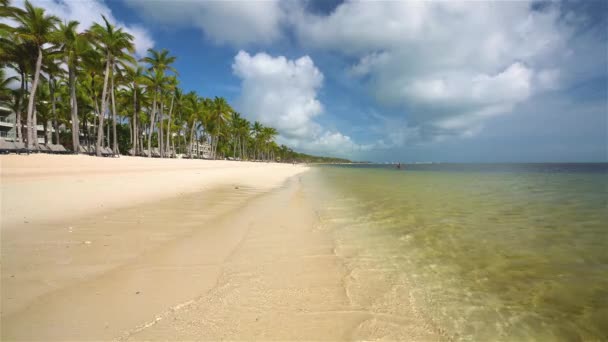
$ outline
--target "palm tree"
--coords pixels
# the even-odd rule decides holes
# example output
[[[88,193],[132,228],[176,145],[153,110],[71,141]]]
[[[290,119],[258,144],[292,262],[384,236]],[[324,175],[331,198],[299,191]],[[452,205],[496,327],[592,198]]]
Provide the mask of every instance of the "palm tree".
[[[271,156],[271,149],[273,141],[278,132],[275,128],[271,127],[263,127],[260,135],[260,139],[264,149],[266,150],[266,156],[267,160],[269,160]]]
[[[34,46],[37,51],[37,58],[36,60],[32,86],[30,92],[27,115],[27,125],[28,129],[27,140],[28,149],[33,148],[34,138],[37,144],[37,138],[36,127],[33,126],[34,120],[34,105],[35,97],[39,81],[43,55],[43,45],[50,42],[52,34],[59,20],[56,16],[46,15],[44,9],[32,6],[30,2],[26,0],[24,5],[25,11],[14,11],[13,18],[17,21],[18,25],[14,30],[16,37]]]
[[[44,80],[42,80],[38,89],[38,93],[36,99],[36,110],[37,114],[42,122],[44,130],[44,136],[45,144],[48,144],[49,140],[49,134],[50,132],[48,123],[49,123],[52,115],[52,111],[50,103],[46,99],[50,97],[50,83]]]
[[[154,94],[153,99],[152,107],[150,113],[150,129],[148,135],[148,157],[152,157],[151,149],[152,135],[154,130],[156,118],[156,113],[158,96],[160,91],[166,83],[168,79],[165,76],[163,71],[154,70],[151,74],[146,75],[145,82],[148,87],[152,89]]]
[[[77,153],[79,149],[79,128],[78,103],[76,94],[77,70],[81,60],[82,56],[90,52],[91,48],[89,42],[84,35],[77,32],[77,28],[79,24],[77,21],[68,21],[70,22],[60,24],[58,29],[55,34],[56,40],[60,45],[63,61],[66,65],[68,69],[68,77],[71,114],[73,151]]]
[[[152,71],[154,70],[163,72],[170,71],[177,75],[177,71],[170,65],[175,62],[176,58],[175,56],[169,56],[169,51],[163,48],[160,52],[152,49],[148,49],[149,56],[142,58],[140,61],[150,64],[148,71]]]
[[[263,129],[263,125],[257,121],[255,121],[253,125],[251,127],[251,134],[254,139],[254,146],[253,157],[254,159],[258,159],[258,152],[259,146],[257,137],[258,138],[259,137]]]
[[[169,87],[171,95],[171,101],[167,126],[166,146],[165,151],[170,151],[170,138],[171,134],[172,116],[173,111],[174,107],[174,101],[177,105],[181,100],[182,94],[177,86],[178,82],[176,77],[171,77],[169,81]]]
[[[212,136],[212,158],[216,158],[217,147],[221,133],[221,130],[226,122],[230,119],[231,114],[233,110],[228,103],[223,97],[215,97],[213,101],[213,110],[211,114],[210,120],[214,127],[213,131],[211,132]]]
[[[57,77],[61,77],[64,72],[57,63],[57,60],[60,54],[57,50],[45,54],[43,61],[43,70],[48,77],[46,84],[48,88],[48,96],[45,96],[45,98],[50,98],[50,112],[53,119],[54,125],[53,125],[56,135],[56,140],[58,144],[59,138],[59,134],[58,130],[56,104],[56,91],[58,84]],[[49,118],[49,122],[43,122],[46,131],[49,125],[50,121],[50,115]],[[46,141],[49,139],[45,137]]]
[[[111,81],[113,86],[115,57],[124,58],[127,56],[125,50],[130,53],[134,53],[133,36],[123,31],[122,28],[117,28],[109,23],[106,18],[102,15],[105,25],[105,27],[95,22],[88,32],[88,34],[93,40],[96,45],[104,52],[105,58],[105,68],[101,102],[101,110],[99,114],[99,126],[96,145],[96,152],[97,156],[101,156],[101,147],[103,139],[103,126],[104,116],[108,108],[108,80],[111,76]],[[117,151],[117,145],[115,139],[114,144],[115,154]],[[114,119],[115,124],[115,113],[113,113]]]
[[[142,66],[136,64],[132,67],[127,67],[125,70],[125,77],[130,89],[133,100],[133,115],[132,119],[133,141],[133,152],[135,155],[139,155],[138,132],[137,119],[141,107],[138,101],[138,94],[141,90],[139,86],[145,82],[144,77],[144,70]]]
[[[191,157],[192,153],[192,148],[194,141],[195,130],[197,122],[204,112],[204,101],[197,96],[195,92],[190,92],[186,94],[184,99],[185,105],[185,111],[187,114],[187,122],[190,127],[190,131],[189,138],[190,142],[188,146],[188,153]]]
[[[14,93],[15,99],[12,107],[15,111],[16,116],[13,129],[17,132],[16,136],[18,140],[22,141],[22,123],[21,119],[24,108],[23,103],[26,96],[26,90],[28,81],[27,76],[31,68],[30,66],[31,56],[36,52],[32,45],[19,40],[12,32],[7,38],[0,38],[0,64],[6,65],[17,72],[19,76],[20,84],[19,90]]]
[[[158,75],[163,75],[164,77],[166,71],[171,71],[177,76],[177,71],[171,66],[177,58],[173,56],[169,56],[169,51],[163,48],[160,52],[152,49],[148,49],[149,56],[144,57],[140,61],[150,64],[148,70]],[[160,124],[158,135],[159,149],[162,158],[164,157],[163,138],[162,140],[163,128],[163,121],[162,117],[163,107],[163,88],[170,83],[170,78],[167,81],[159,82],[157,87],[154,87],[155,94],[155,98],[157,98],[160,104],[159,118]],[[151,128],[150,137],[152,133],[152,129]],[[154,106],[153,114],[156,107]],[[154,124],[152,119],[151,125]]]

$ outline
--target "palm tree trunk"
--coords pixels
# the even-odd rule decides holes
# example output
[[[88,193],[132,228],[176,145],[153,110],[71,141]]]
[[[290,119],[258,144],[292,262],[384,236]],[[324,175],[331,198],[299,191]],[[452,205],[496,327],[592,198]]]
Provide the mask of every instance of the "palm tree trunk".
[[[138,155],[138,142],[137,115],[137,83],[134,83],[133,98],[133,149],[134,155]]]
[[[151,116],[150,125],[150,130],[148,134],[148,157],[152,158],[151,148],[152,134],[154,129],[155,115],[156,107],[157,95],[157,91],[155,91],[153,102],[152,110],[150,116]]]
[[[157,135],[158,144],[159,148],[159,153],[161,158],[164,158],[163,139],[163,128],[164,130],[163,123],[163,111],[162,92],[160,97],[159,104],[159,118],[158,116],[159,122],[159,131]]]
[[[18,141],[22,141],[21,122],[21,101],[24,95],[25,91],[25,76],[23,72],[20,72],[21,80],[20,90],[21,90],[16,99],[15,116],[14,128],[16,136],[15,136]]]
[[[51,76],[51,79],[49,83],[50,92],[52,107],[53,120],[54,120],[52,127],[54,128],[55,132],[56,139],[55,139],[57,144],[59,144],[58,122],[57,114],[56,109],[55,87],[55,82],[53,78]],[[52,144],[52,136],[50,140]]]
[[[116,112],[115,95],[114,78],[114,63],[112,63],[111,86],[111,93],[112,111],[112,115],[113,123],[112,121],[113,129],[113,145],[112,150],[115,155],[119,155],[120,153],[118,146],[117,137],[117,131]]]
[[[95,106],[95,111],[96,109],[97,116],[93,118],[93,128],[96,135],[99,130],[99,122],[100,112],[99,105],[98,103],[96,94],[94,93],[93,101]],[[87,140],[87,146],[90,152],[90,149],[91,145],[89,140]]]
[[[144,130],[142,126],[141,130],[139,126],[138,127],[138,134],[139,140],[138,149],[141,154],[141,149],[144,145],[143,146],[144,138]]]
[[[33,112],[34,112],[33,118],[33,122],[32,127],[33,125],[34,145],[35,149],[37,150],[39,149],[39,145],[37,131],[37,107],[35,103],[34,104],[34,108]]]
[[[37,133],[36,128],[33,124],[34,114],[34,102],[38,84],[39,82],[40,71],[42,62],[42,48],[38,46],[38,55],[35,68],[34,78],[32,86],[32,89],[30,89],[30,94],[28,103],[27,124],[28,129],[27,142],[27,148],[32,150],[34,139],[37,141]]]
[[[237,144],[236,136],[233,139],[233,158],[237,159],[236,158],[236,147],[237,149],[236,142]]]
[[[73,66],[69,68],[69,77],[70,97],[71,111],[72,131],[72,135],[73,149],[74,153],[78,153],[79,148],[80,144],[79,139],[79,123],[77,102],[76,93],[76,77],[74,68]]]
[[[103,125],[104,117],[107,107],[107,100],[106,102],[108,80],[110,69],[110,54],[108,53],[107,57],[105,74],[104,77],[104,83],[102,92],[102,96],[101,111],[99,114],[99,126],[96,147],[96,155],[101,157],[101,147],[103,140]]]
[[[168,151],[170,148],[170,138],[171,132],[170,134],[171,123],[172,111],[174,102],[174,98],[175,96],[173,94],[171,101],[168,121],[167,128],[166,147]],[[169,158],[171,156],[170,152],[169,154]]]
[[[191,128],[190,139],[190,144],[188,148],[188,150],[191,157],[192,155],[192,151],[194,138],[195,124],[196,120],[193,120]]]
[[[111,137],[110,132],[110,115],[108,114],[107,120],[105,124],[106,126],[106,132],[105,143],[105,147],[109,147],[110,145],[110,141]],[[108,101],[110,101],[109,98]],[[110,110],[109,107],[108,110]]]

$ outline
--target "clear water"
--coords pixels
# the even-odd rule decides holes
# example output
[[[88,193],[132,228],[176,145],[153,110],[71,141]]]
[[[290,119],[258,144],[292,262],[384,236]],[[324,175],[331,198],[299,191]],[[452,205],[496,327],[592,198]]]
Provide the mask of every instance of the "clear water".
[[[319,200],[320,227],[335,235],[337,253],[344,258],[349,269],[348,290],[355,304],[392,318],[414,314],[446,337],[457,340],[608,340],[608,164],[560,164],[442,165],[413,165],[401,170],[385,166],[318,166],[304,178]]]

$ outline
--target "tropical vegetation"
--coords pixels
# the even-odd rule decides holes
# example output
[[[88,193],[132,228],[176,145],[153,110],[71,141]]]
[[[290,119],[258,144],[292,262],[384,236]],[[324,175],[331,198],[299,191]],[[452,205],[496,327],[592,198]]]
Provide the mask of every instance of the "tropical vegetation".
[[[134,37],[123,29],[112,24],[103,16],[89,28],[82,28],[77,21],[63,22],[26,0],[22,9],[11,5],[10,0],[0,0],[0,16],[6,19],[0,22],[0,102],[16,114],[14,125],[15,139],[26,142],[29,149],[38,148],[37,125],[44,126],[45,143],[64,145],[76,153],[94,151],[100,157],[103,148],[108,147],[116,154],[142,155],[152,157],[155,150],[158,157],[196,156],[200,145],[206,146],[207,158],[224,159],[323,162],[342,162],[347,160],[317,157],[298,153],[283,145],[279,146],[275,141],[279,131],[258,122],[251,122],[235,110],[223,97],[205,98],[192,91],[187,92],[180,88],[179,75],[174,65],[177,58],[166,49],[158,50],[149,49],[146,58],[135,59]]]

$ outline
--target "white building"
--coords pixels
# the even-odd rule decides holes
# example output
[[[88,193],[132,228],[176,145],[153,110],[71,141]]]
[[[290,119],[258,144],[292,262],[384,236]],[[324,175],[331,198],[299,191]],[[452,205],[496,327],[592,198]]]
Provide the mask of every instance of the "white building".
[[[11,109],[0,105],[0,138],[6,140],[12,141],[16,141],[17,137],[15,129],[15,124],[16,116]],[[44,144],[45,141],[44,136],[44,129],[43,125],[37,125],[37,135],[38,143]],[[51,133],[55,130],[51,127],[48,127],[48,129]]]

